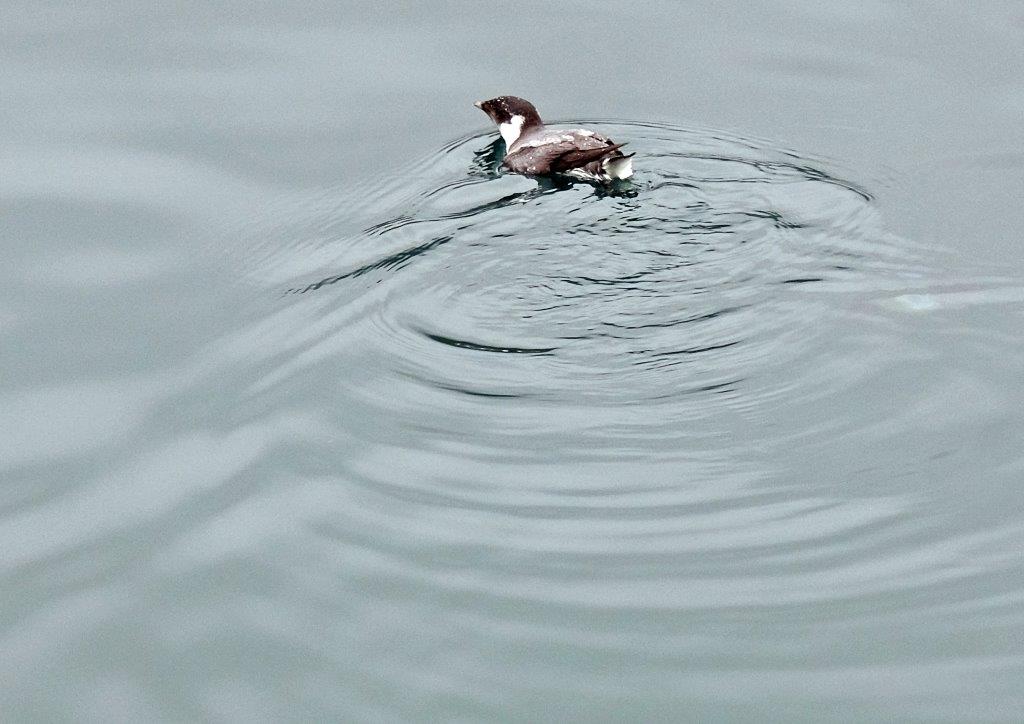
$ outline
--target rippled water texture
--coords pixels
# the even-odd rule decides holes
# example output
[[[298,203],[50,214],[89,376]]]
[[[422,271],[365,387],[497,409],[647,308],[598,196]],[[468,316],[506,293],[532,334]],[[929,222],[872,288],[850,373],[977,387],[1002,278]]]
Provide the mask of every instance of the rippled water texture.
[[[304,436],[293,477],[304,482],[274,494],[275,513],[300,520],[319,558],[301,580],[330,589],[329,610],[360,623],[332,623],[333,642],[302,640],[346,669],[353,647],[366,680],[394,690],[379,700],[361,685],[362,705],[416,712],[450,685],[464,714],[495,715],[510,701],[532,700],[539,712],[574,701],[595,717],[612,704],[735,704],[739,691],[780,701],[850,699],[865,708],[877,696],[930,700],[920,711],[941,717],[972,692],[1004,690],[1023,673],[1016,642],[978,629],[977,614],[1001,609],[1005,627],[1019,625],[1021,579],[1016,551],[1024,541],[1020,516],[979,510],[956,489],[936,489],[945,471],[994,462],[1009,493],[1022,471],[1018,452],[961,441],[990,429],[1020,432],[1016,411],[978,376],[983,369],[1021,370],[982,314],[989,305],[1024,300],[1023,288],[991,276],[946,283],[936,253],[888,233],[871,193],[834,165],[755,141],[649,124],[590,124],[613,138],[630,138],[641,172],[618,192],[497,174],[501,145],[480,134],[463,138],[371,192],[374,203],[395,209],[372,222],[350,212],[362,195],[331,194],[290,214],[282,227],[257,224],[246,235],[266,241],[246,274],[275,293],[268,317],[259,322],[258,378],[245,392],[245,406],[317,409],[315,436]],[[970,339],[974,358],[937,375],[933,336]],[[906,334],[926,316],[927,342]],[[962,328],[964,315],[980,317],[971,333]],[[290,602],[309,615],[306,593]]]
[[[847,154],[815,155],[820,126],[784,142],[714,128],[649,122],[608,100],[610,120],[576,119],[636,151],[635,179],[612,189],[520,177],[500,171],[502,144],[465,97],[462,117],[443,99],[424,102],[397,71],[345,92],[345,99],[376,88],[398,107],[412,93],[426,118],[440,106],[450,125],[415,131],[422,152],[413,160],[347,147],[365,166],[314,159],[318,132],[344,147],[332,119],[301,104],[332,85],[306,86],[274,123],[243,103],[315,73],[348,82],[349,66],[324,61],[402,45],[381,29],[299,31],[284,12],[263,32],[217,15],[168,31],[168,46],[127,47],[135,68],[97,85],[89,67],[121,68],[93,46],[67,52],[87,69],[71,79],[20,59],[36,35],[7,51],[24,77],[58,84],[79,107],[73,123],[10,81],[0,81],[38,121],[13,147],[1,138],[0,236],[10,252],[0,299],[0,720],[275,721],[1017,720],[1024,707],[1024,453],[1024,275],[1012,188],[1024,176],[1019,145],[991,138],[1015,97],[972,137],[951,120],[969,153],[927,134],[912,142],[843,127]],[[801,44],[761,59],[748,28],[745,43],[719,31],[724,47],[743,48],[743,73],[724,63],[708,97],[751,113],[746,128],[775,128],[729,80],[773,81],[770,109],[789,118],[826,113],[800,101],[824,89],[842,99],[883,85],[875,70],[918,61]],[[874,5],[827,16],[855,38],[928,22]],[[114,141],[96,136],[141,86],[178,100],[120,127]],[[443,21],[489,28],[494,10],[471,5]],[[889,168],[855,148],[904,148]],[[1017,38],[963,20],[965,38]],[[167,54],[183,47],[189,72],[166,74]],[[66,123],[80,135],[57,144],[44,139]],[[917,144],[930,165],[911,169],[907,147]],[[191,146],[174,134],[196,126],[208,134]],[[739,32],[725,5],[706,12]],[[337,121],[357,135],[361,120]],[[404,27],[401,13],[379,27]]]

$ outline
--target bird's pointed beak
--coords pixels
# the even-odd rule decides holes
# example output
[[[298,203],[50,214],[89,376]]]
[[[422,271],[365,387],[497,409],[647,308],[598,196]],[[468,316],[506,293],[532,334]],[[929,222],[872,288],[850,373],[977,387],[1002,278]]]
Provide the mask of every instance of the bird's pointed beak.
[[[475,101],[473,105],[479,109],[482,109],[483,101]]]

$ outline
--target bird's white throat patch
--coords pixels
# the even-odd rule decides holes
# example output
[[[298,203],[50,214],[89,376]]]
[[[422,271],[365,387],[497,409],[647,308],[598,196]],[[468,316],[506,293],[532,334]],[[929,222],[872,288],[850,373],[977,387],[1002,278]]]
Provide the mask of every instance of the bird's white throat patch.
[[[500,134],[504,140],[507,148],[511,147],[514,142],[518,139],[521,134],[522,127],[525,121],[525,117],[521,115],[513,115],[509,122],[501,123],[499,129]]]

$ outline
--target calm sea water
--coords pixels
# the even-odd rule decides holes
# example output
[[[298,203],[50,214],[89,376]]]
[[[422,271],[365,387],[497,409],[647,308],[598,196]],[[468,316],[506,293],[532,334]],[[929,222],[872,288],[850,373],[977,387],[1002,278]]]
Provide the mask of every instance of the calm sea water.
[[[282,4],[8,3],[0,27],[0,555],[0,716],[4,721],[849,720],[1019,721],[1024,699],[1024,13],[1020,3],[478,3],[338,4],[318,9]],[[501,143],[472,101],[504,92],[530,97],[546,117],[596,127],[637,152],[635,182],[616,193],[501,174]]]

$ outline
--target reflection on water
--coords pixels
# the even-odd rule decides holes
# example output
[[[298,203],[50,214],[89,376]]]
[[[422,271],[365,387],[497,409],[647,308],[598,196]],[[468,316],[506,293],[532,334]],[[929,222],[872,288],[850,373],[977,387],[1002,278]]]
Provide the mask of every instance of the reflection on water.
[[[8,255],[0,306],[0,591],[0,711],[16,720],[464,720],[739,719],[904,719],[1013,720],[1021,709],[1024,517],[1021,513],[1024,281],[1014,272],[895,228],[924,208],[959,230],[972,228],[952,209],[892,200],[901,193],[852,160],[839,161],[745,135],[652,122],[585,121],[637,151],[635,179],[612,189],[503,174],[494,133],[468,133],[387,174],[355,173],[338,185],[299,184],[284,171],[269,184],[193,148],[158,150],[98,142],[17,147],[0,182],[1,237]],[[217,52],[252,64],[227,80],[239,94],[312,48],[334,48],[336,35],[235,28]],[[936,163],[920,193],[956,188],[954,168],[1012,183],[1020,153],[997,147],[959,163]],[[864,62],[824,62],[809,45],[770,61],[776,73],[858,81]],[[227,157],[262,144],[257,113]],[[173,135],[174,107],[165,118],[144,116],[139,127]],[[879,8],[836,16],[853,24],[891,15]],[[1004,228],[995,212],[973,226],[976,235]],[[100,116],[83,115],[67,122],[88,136]],[[186,73],[159,86],[176,99]],[[195,65],[212,62],[190,34]],[[288,174],[319,163],[296,155]]]

